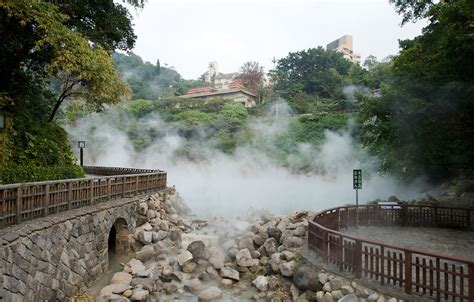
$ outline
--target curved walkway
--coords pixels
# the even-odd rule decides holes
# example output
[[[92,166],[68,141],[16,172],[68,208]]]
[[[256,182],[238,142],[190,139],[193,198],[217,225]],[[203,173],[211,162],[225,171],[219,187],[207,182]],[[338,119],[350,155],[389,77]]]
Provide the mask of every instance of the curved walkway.
[[[372,226],[368,227],[362,226],[357,229],[352,228],[341,230],[340,232],[364,239],[380,241],[389,244],[401,246],[429,252],[455,256],[471,260],[474,260],[474,231],[450,229],[414,227]]]

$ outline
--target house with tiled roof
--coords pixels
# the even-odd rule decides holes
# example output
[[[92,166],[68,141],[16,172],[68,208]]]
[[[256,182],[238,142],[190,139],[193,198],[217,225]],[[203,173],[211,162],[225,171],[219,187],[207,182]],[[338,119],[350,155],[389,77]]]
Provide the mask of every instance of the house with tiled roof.
[[[247,107],[252,107],[256,105],[257,96],[247,90],[242,86],[235,83],[227,88],[221,89],[214,88],[209,86],[205,87],[193,88],[188,91],[187,94],[179,96],[179,98],[207,99],[212,98],[222,98],[227,99],[234,102],[239,102],[243,104]]]

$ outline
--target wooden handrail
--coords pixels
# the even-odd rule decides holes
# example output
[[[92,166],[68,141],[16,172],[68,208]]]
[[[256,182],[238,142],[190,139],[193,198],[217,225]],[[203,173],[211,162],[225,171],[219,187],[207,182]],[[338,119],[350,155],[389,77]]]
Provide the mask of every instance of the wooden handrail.
[[[90,178],[72,179],[11,184],[0,186],[0,229],[5,227],[36,218],[81,207],[99,202],[103,202],[120,198],[139,195],[164,189],[167,183],[167,173],[161,170],[97,167],[85,167],[85,171],[103,171],[103,173],[123,172],[119,175],[101,176]]]
[[[367,240],[339,232],[339,228],[347,228],[355,225],[355,206],[346,206],[325,210],[315,215],[313,219],[309,221],[308,242],[308,247],[329,262],[338,266],[341,271],[347,271],[354,274],[357,278],[375,279],[383,285],[387,283],[399,284],[406,294],[419,293],[430,297],[438,301],[447,299],[474,302],[474,260],[453,256],[427,252],[412,248],[408,248],[373,240]],[[411,220],[417,221],[416,225],[426,223],[430,226],[447,226],[470,229],[474,227],[473,215],[474,209],[470,208],[444,207],[427,205],[371,205],[359,206],[361,225],[390,225],[409,224]]]

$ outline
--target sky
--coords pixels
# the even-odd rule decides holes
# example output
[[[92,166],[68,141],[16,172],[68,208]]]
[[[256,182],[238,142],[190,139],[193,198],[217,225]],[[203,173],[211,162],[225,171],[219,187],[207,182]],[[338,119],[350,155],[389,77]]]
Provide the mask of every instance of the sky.
[[[398,39],[408,39],[419,35],[426,22],[421,21],[400,26],[402,17],[396,13],[393,6],[386,0],[245,0],[148,0],[143,9],[132,11],[134,27],[137,38],[136,45],[133,51],[147,61],[155,63],[158,58],[163,66],[172,66],[186,79],[196,79],[207,70],[208,62],[217,61],[219,73],[237,72],[245,61],[256,61],[263,65],[267,71],[273,67],[272,59],[286,57],[288,53],[325,45],[346,34],[353,35],[354,51],[362,56],[362,61],[369,55],[375,55],[379,60],[398,53]]]

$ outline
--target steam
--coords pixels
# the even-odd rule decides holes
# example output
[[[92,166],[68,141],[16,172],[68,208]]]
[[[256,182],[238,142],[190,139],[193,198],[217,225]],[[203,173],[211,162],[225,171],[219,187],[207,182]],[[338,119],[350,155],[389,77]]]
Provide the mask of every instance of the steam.
[[[361,168],[364,174],[364,187],[359,193],[359,197],[362,202],[379,198],[384,199],[392,195],[405,199],[413,198],[420,193],[419,184],[408,186],[399,184],[396,178],[391,176],[382,176],[376,173],[377,160],[371,157],[353,141],[349,129],[339,132],[325,131],[324,142],[318,147],[305,143],[297,145],[286,159],[287,166],[278,165],[270,154],[277,152],[276,145],[283,134],[287,133],[292,112],[286,103],[279,101],[268,106],[266,116],[251,121],[250,126],[253,138],[249,143],[238,147],[232,155],[225,154],[204,144],[191,143],[179,135],[175,124],[164,122],[158,114],[153,113],[140,120],[135,127],[139,137],[132,138],[125,132],[134,123],[126,114],[118,109],[111,109],[102,114],[94,114],[79,120],[76,126],[67,128],[71,141],[84,140],[88,143],[85,152],[85,163],[89,165],[119,166],[161,169],[168,172],[168,183],[176,187],[195,213],[202,215],[240,215],[246,212],[249,207],[264,207],[275,213],[284,213],[301,210],[319,210],[354,202],[355,193],[352,187],[352,169]],[[150,146],[139,152],[134,149],[131,139],[146,139],[149,132],[158,133]],[[193,161],[178,155],[185,145],[191,151]],[[310,167],[305,173],[297,172],[304,163]]]

